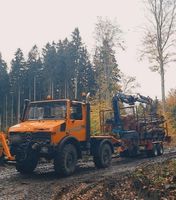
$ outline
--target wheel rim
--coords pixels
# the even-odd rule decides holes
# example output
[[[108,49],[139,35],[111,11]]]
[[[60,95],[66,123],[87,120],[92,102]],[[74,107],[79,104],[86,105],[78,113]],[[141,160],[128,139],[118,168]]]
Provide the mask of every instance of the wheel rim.
[[[157,156],[158,154],[158,152],[156,146],[154,146],[154,156]]]
[[[160,149],[160,154],[162,155],[164,151],[163,148],[163,146],[161,146]]]

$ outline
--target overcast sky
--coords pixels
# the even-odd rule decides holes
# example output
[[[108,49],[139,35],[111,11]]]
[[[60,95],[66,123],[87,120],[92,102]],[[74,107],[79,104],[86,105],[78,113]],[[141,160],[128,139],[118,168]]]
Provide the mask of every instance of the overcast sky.
[[[76,26],[79,28],[83,41],[87,46],[91,54],[93,54],[93,46],[94,42],[93,33],[96,21],[97,21],[97,16],[108,17],[114,21],[115,17],[124,34],[123,36],[126,44],[126,51],[118,51],[116,56],[118,60],[119,68],[125,73],[132,76],[136,76],[137,80],[141,86],[138,90],[141,94],[148,95],[152,97],[156,96],[161,97],[160,86],[160,79],[159,74],[151,72],[148,68],[149,66],[147,62],[139,62],[139,57],[140,41],[142,36],[142,32],[140,28],[145,21],[144,14],[144,8],[141,0],[0,0],[1,9],[0,14],[0,52],[2,53],[3,59],[9,63],[11,59],[12,59],[17,48],[21,48],[26,56],[35,43],[40,49],[48,42],[57,41],[69,36]],[[172,65],[167,69],[166,78],[166,93],[172,88],[176,88],[176,66]]]

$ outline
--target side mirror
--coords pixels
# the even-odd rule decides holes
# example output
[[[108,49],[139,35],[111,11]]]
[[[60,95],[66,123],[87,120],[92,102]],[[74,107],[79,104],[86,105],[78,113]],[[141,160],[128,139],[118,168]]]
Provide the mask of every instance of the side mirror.
[[[29,105],[30,101],[29,99],[25,99],[24,102],[24,106],[22,116],[20,117],[20,121],[22,121],[22,123],[25,119],[25,117],[28,105]]]

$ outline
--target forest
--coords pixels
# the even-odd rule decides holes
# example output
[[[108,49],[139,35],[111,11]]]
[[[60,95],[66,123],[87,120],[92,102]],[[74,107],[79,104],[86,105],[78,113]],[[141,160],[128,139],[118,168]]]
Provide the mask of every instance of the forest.
[[[18,47],[8,67],[3,57],[3,52],[0,53],[0,129],[6,131],[8,127],[18,122],[23,109],[23,103],[26,98],[32,101],[43,100],[49,95],[54,99],[63,98],[76,99],[81,100],[82,93],[86,93],[90,92],[91,98],[95,104],[104,103],[110,107],[112,96],[119,91],[126,93],[133,93],[135,88],[140,87],[135,77],[129,76],[122,73],[121,68],[118,64],[117,60],[118,56],[118,51],[125,51],[125,45],[123,39],[123,31],[118,24],[107,18],[98,17],[95,26],[95,30],[94,35],[95,39],[94,44],[94,50],[90,53],[82,39],[80,31],[77,27],[70,33],[70,37],[63,40],[54,41],[45,45],[41,51],[35,44],[29,51],[26,59],[22,50]],[[155,24],[161,29],[156,33],[148,27],[151,31],[144,34],[143,48],[141,57],[147,57],[152,65],[151,70],[160,74],[161,78],[161,83],[162,99],[160,102],[160,109],[166,117],[169,123],[169,129],[171,133],[175,133],[176,123],[175,124],[176,114],[176,89],[172,88],[166,98],[165,95],[165,83],[164,79],[165,71],[165,67],[172,57],[172,54],[167,53],[167,49],[172,46],[169,39],[172,38],[174,31],[167,32],[166,30],[174,29],[175,24],[173,23],[175,15],[173,14],[167,18],[167,23],[170,22],[169,27],[163,25],[166,20],[160,24],[156,18]],[[163,41],[158,42],[161,32],[163,35]],[[167,11],[167,7],[163,4],[162,10]],[[159,45],[156,53],[154,44]],[[175,5],[171,5],[169,8],[173,6],[173,11],[175,14]],[[150,37],[158,36],[153,41]],[[152,13],[152,3],[149,11]],[[160,11],[158,7],[155,14]],[[158,15],[159,18],[162,22],[161,16]]]
[[[109,98],[109,94],[111,94],[119,88],[120,72],[115,56],[114,45],[112,43],[116,36],[116,27],[112,25],[109,20],[98,22],[104,24],[104,28],[108,25],[114,35],[113,38],[107,37],[107,41],[104,41],[103,46],[96,46],[95,55],[93,55],[93,62],[90,58],[91,56],[83,42],[78,27],[71,34],[70,39],[65,38],[63,41],[48,43],[44,46],[41,53],[36,45],[34,45],[25,60],[24,55],[20,48],[17,49],[11,62],[10,68],[8,68],[6,63],[0,55],[0,71],[1,75],[0,84],[0,118],[1,130],[5,130],[10,125],[14,124],[19,121],[21,112],[22,112],[24,99],[28,99],[32,101],[43,100],[49,95],[54,99],[59,98],[65,98],[81,100],[82,93],[91,93],[92,99],[100,99]],[[101,30],[102,32],[108,30]]]
[[[170,76],[166,76],[168,67],[174,69],[176,61],[176,0],[135,0],[93,1],[88,2],[79,0],[73,3],[54,1],[28,1],[16,0],[13,8],[13,2],[6,5],[9,12],[9,4],[16,13],[8,15],[12,18],[16,15],[19,20],[8,24],[8,18],[2,20],[15,30],[20,23],[20,42],[16,41],[14,55],[9,60],[4,58],[7,50],[3,51],[0,43],[0,195],[0,199],[17,199],[90,200],[94,199],[107,200],[120,199],[139,200],[176,200],[176,87],[168,87]],[[22,36],[25,22],[32,31],[28,34],[38,32],[30,27],[36,23],[42,31],[42,21],[48,38],[42,44],[35,42],[31,36],[24,43]],[[94,18],[94,31],[89,39],[92,43],[92,50],[86,42],[84,33],[89,27],[89,20],[92,24]],[[132,47],[135,55],[139,53],[138,57],[135,61],[139,62],[143,73],[139,73],[129,54],[128,47]],[[124,53],[129,72],[134,72],[133,75],[124,73],[123,63],[119,62],[120,52]],[[136,10],[141,14],[142,27],[135,27],[131,19],[135,19]],[[56,25],[60,32],[64,31],[64,37],[49,38],[49,33],[57,30]],[[132,38],[125,37],[128,31],[131,35],[139,31],[141,38]],[[161,93],[158,98],[153,99],[146,95],[156,91]],[[34,42],[26,52],[21,44],[26,45],[30,38]],[[149,92],[142,87],[140,77],[148,84]],[[126,22],[129,26],[124,30],[119,24],[120,20]],[[130,42],[141,39],[140,45],[134,47]],[[55,100],[51,107],[49,102],[34,102],[48,99]],[[117,11],[120,7],[126,19],[122,19]],[[149,73],[156,73],[159,78],[155,81]],[[58,107],[55,112],[51,112],[56,103]],[[119,19],[112,19],[111,12]],[[72,101],[61,101],[56,99],[69,99]],[[2,37],[7,45],[8,34],[6,38]],[[144,67],[150,70],[145,75]],[[139,4],[143,6],[144,10],[140,10]],[[67,25],[72,27],[68,33]],[[80,18],[83,23],[83,28],[79,22]],[[102,15],[96,15],[100,9]],[[32,115],[23,114],[27,111]],[[1,23],[3,30],[7,31]],[[30,100],[35,103],[28,104]],[[50,22],[53,16],[53,24]],[[104,15],[109,12],[109,16]],[[22,21],[23,16],[26,21]],[[174,78],[172,83],[176,83]]]
[[[76,28],[71,35],[71,40],[66,39],[57,43],[53,42],[51,44],[47,43],[40,54],[39,50],[35,44],[30,51],[26,60],[24,58],[22,50],[18,48],[11,62],[10,71],[8,71],[7,64],[0,55],[0,70],[1,74],[0,85],[0,97],[1,129],[8,127],[8,125],[16,123],[20,116],[23,106],[24,99],[29,99],[32,101],[45,99],[49,94],[54,98],[64,98],[79,99],[82,92],[91,92],[94,96],[97,87],[95,79],[96,74],[95,73],[94,67],[90,60],[88,51],[83,43],[78,29]]]

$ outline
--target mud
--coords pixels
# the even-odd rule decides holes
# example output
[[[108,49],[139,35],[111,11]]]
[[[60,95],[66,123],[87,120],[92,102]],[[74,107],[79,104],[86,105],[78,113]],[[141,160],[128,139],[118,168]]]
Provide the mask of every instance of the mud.
[[[123,199],[118,188],[123,185],[128,178],[128,175],[137,168],[148,165],[154,163],[161,163],[167,159],[171,159],[176,157],[176,149],[171,149],[166,151],[164,155],[159,157],[153,158],[149,158],[141,157],[133,159],[124,159],[115,157],[112,162],[112,166],[107,169],[96,169],[92,160],[79,162],[76,170],[75,174],[70,177],[62,178],[55,175],[52,163],[48,164],[40,164],[32,175],[25,176],[20,174],[16,171],[14,166],[10,165],[0,166],[0,200],[12,200],[16,199],[18,200],[29,199],[33,200],[37,199],[41,200],[45,199],[58,200],[89,199]],[[129,195],[128,199],[134,199],[135,195],[128,191],[128,185],[124,189],[123,193],[127,193]],[[139,197],[135,197],[137,199]]]

